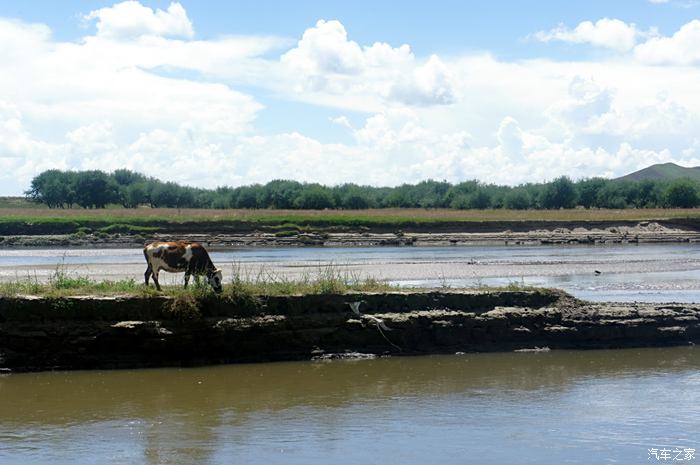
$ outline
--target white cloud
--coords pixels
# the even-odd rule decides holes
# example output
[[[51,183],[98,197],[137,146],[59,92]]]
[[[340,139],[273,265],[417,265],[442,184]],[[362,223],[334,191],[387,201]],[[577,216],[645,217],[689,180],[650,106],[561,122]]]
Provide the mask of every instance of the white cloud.
[[[192,24],[181,4],[176,2],[171,3],[166,11],[159,9],[154,10],[144,6],[137,1],[129,0],[111,6],[92,11],[83,18],[88,21],[97,20],[98,36],[116,39],[134,38],[146,35],[161,36],[171,36],[192,37],[194,33]]]
[[[634,51],[636,58],[643,62],[653,64],[669,64],[688,65],[695,64],[700,62],[700,49],[697,44],[700,43],[700,20],[695,19],[684,25],[675,33],[670,37],[655,37],[650,39],[646,42],[637,46]]]
[[[583,21],[573,29],[569,29],[563,25],[549,31],[540,31],[534,34],[534,38],[542,42],[559,41],[574,43],[587,43],[595,46],[607,48],[620,52],[627,52],[634,48],[638,37],[644,34],[633,24],[629,24],[617,19],[602,18],[594,23],[590,21]]]
[[[354,74],[359,72],[364,65],[364,56],[360,47],[355,41],[348,41],[345,27],[338,21],[329,21],[319,20],[314,28],[307,29],[304,33],[296,48],[289,51],[282,56],[282,62],[310,75],[317,75],[323,73]]]
[[[523,134],[516,120],[511,117],[505,117],[501,123],[498,130],[498,138],[499,144],[504,154],[513,157],[517,157],[521,155],[524,147]]]
[[[359,95],[370,98],[410,105],[438,105],[451,104],[456,100],[449,71],[437,55],[433,55],[423,63],[416,59],[407,44],[396,48],[384,43],[376,42],[370,46],[361,46],[348,38],[347,32],[342,24],[336,20],[329,21],[319,20],[315,27],[306,30],[296,47],[283,54],[280,61],[287,70],[285,74],[295,77],[295,92],[302,94],[329,94],[352,99]]]
[[[455,102],[456,98],[451,76],[449,70],[445,65],[436,55],[432,55],[426,63],[420,66],[416,67],[410,75],[399,79],[392,87],[389,96],[407,104],[423,105],[440,104],[450,104]]]
[[[651,28],[647,31],[640,31],[635,24],[629,24],[617,19],[602,18],[595,23],[588,21],[583,21],[573,30],[562,25],[549,31],[540,31],[532,35],[535,39],[543,42],[560,41],[572,43],[585,43],[614,50],[620,53],[631,53],[634,58],[641,63],[659,65],[692,65],[700,63],[700,48],[696,47],[700,40],[700,20],[694,19],[683,25],[671,36],[661,36],[656,28]],[[653,3],[666,3],[665,1],[649,0]]]
[[[602,88],[592,79],[577,75],[571,79],[568,90],[568,98],[561,100],[549,110],[550,115],[566,126],[569,134],[580,132],[603,132],[609,129],[608,125],[611,119],[616,119],[618,115],[614,115],[612,106],[614,99],[613,90]]]
[[[343,115],[340,116],[331,118],[330,117],[330,121],[341,126],[345,127],[349,129],[353,129],[352,125],[347,117]]]
[[[688,165],[700,164],[700,95],[696,91],[700,68],[675,65],[689,61],[646,58],[643,46],[663,43],[667,47],[652,56],[687,56],[695,52],[676,36],[649,40],[635,49],[636,59],[574,61],[536,60],[503,61],[485,53],[466,53],[449,57],[416,57],[408,45],[394,47],[386,43],[357,44],[339,21],[322,21],[303,32],[297,42],[275,37],[229,37],[207,40],[191,39],[192,26],[183,7],[173,3],[167,11],[154,10],[129,2],[135,12],[133,24],[123,15],[124,3],[91,14],[99,29],[74,43],[53,40],[49,27],[0,18],[0,62],[11,71],[0,74],[0,194],[16,194],[26,189],[31,178],[46,168],[110,170],[125,167],[161,178],[204,187],[247,184],[285,177],[328,184],[347,182],[392,185],[432,178],[456,182],[476,178],[486,182],[513,183],[551,179],[564,173],[573,177],[624,174],[652,163],[672,160]],[[328,107],[316,134],[323,134],[327,127],[347,131],[346,143],[324,143],[321,136],[294,131],[294,121],[286,122],[287,131],[264,133],[257,129],[257,118],[265,109],[242,83],[283,101]],[[612,33],[619,24],[604,24],[590,23],[595,33],[568,31],[625,52],[643,36]]]

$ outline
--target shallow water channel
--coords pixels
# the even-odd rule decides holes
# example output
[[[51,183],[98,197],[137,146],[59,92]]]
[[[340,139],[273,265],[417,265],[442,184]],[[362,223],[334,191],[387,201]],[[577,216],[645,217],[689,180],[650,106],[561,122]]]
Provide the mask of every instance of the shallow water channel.
[[[224,278],[230,280],[234,273],[240,273],[252,279],[268,279],[312,277],[329,266],[353,278],[374,277],[404,286],[450,287],[497,286],[513,283],[562,288],[578,297],[597,301],[700,302],[700,244],[651,244],[629,245],[616,244],[588,246],[471,246],[447,247],[302,248],[270,248],[211,250],[214,263],[224,270]],[[98,280],[131,278],[142,281],[145,264],[141,249],[0,249],[0,280],[48,280],[57,268],[70,274],[90,277]],[[182,275],[162,272],[161,282],[172,284],[182,282]]]
[[[25,464],[140,464],[222,464],[235,463],[324,465],[329,464],[554,464],[658,463],[649,457],[649,449],[700,450],[700,349],[687,347],[664,349],[483,354],[397,358],[351,361],[275,363],[200,368],[19,374],[0,377],[0,463]],[[680,463],[699,463],[699,458]]]

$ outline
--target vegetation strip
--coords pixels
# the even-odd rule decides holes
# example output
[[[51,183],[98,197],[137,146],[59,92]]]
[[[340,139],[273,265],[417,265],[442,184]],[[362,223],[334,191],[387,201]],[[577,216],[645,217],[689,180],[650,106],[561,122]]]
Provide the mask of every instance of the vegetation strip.
[[[111,204],[117,204],[130,209],[145,205],[155,208],[164,207],[188,208],[301,209],[436,208],[467,209],[552,209],[581,207],[622,209],[626,208],[691,207],[700,206],[700,185],[696,179],[644,179],[640,180],[591,178],[574,182],[565,175],[547,183],[527,183],[515,187],[489,184],[471,180],[455,184],[431,180],[394,187],[378,187],[347,184],[331,187],[313,183],[301,183],[289,180],[275,180],[263,185],[258,184],[233,188],[225,186],[212,190],[182,186],[172,182],[166,182],[124,169],[108,173],[97,170],[89,171],[63,171],[52,169],[35,176],[26,194],[28,198],[53,208],[64,208],[76,205],[86,208],[104,208]]]
[[[10,282],[0,283],[0,297],[34,296],[39,297],[58,298],[78,296],[155,298],[156,297],[191,298],[197,299],[217,297],[224,300],[236,300],[252,298],[261,295],[266,296],[312,294],[341,294],[349,292],[380,292],[397,291],[398,287],[381,280],[369,277],[363,278],[333,265],[320,266],[316,273],[304,275],[296,279],[290,279],[263,268],[255,275],[243,275],[238,268],[231,270],[234,277],[233,282],[224,285],[222,293],[216,297],[204,280],[195,279],[188,289],[178,286],[163,286],[163,292],[159,292],[152,287],[131,279],[115,281],[96,281],[84,276],[66,272],[63,266],[57,267],[46,282],[41,282],[35,278],[20,279]]]

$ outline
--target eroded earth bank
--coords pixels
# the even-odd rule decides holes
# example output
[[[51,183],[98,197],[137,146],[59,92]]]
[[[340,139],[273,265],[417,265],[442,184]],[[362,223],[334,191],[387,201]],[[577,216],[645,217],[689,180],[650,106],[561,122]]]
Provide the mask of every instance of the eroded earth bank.
[[[0,225],[0,248],[29,247],[93,247],[97,246],[136,247],[152,240],[190,240],[200,242],[210,247],[224,247],[357,246],[434,246],[488,244],[524,245],[549,244],[683,243],[700,241],[700,221],[693,219],[670,220],[644,221],[489,221],[392,224],[342,225],[320,222],[305,225],[261,224],[238,222],[227,224],[192,222],[155,224],[148,227],[141,227],[125,224],[111,224],[96,222],[89,227],[79,227],[80,223],[50,224],[15,222]]]
[[[258,297],[130,297],[74,297],[56,298],[16,297],[0,299],[0,370],[7,372],[36,370],[182,366],[222,363],[317,359],[489,351],[614,348],[692,344],[700,340],[700,305],[587,303],[557,291],[464,291],[452,290],[361,294]]]

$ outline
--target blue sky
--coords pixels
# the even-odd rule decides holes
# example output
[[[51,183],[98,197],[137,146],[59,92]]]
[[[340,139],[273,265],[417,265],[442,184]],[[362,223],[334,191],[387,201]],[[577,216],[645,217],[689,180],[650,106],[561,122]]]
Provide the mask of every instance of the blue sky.
[[[456,0],[427,2],[423,1],[385,2],[358,0],[351,2],[315,0],[253,2],[199,1],[180,1],[186,10],[200,38],[215,38],[222,35],[239,34],[267,34],[295,38],[319,19],[339,19],[352,34],[355,41],[364,44],[381,41],[396,45],[409,43],[419,55],[460,53],[467,49],[488,50],[507,58],[521,58],[553,53],[535,43],[521,40],[534,31],[549,29],[560,23],[575,25],[582,21],[606,17],[617,18],[644,28],[655,26],[663,33],[672,34],[682,25],[697,17],[700,4],[682,1],[657,4],[643,0],[632,0],[571,2],[551,1],[510,1],[468,2]],[[108,1],[82,1],[60,2],[45,0],[22,2],[2,0],[0,6],[1,15],[50,25],[56,37],[61,40],[78,40],[86,33],[79,20],[81,15],[116,3]],[[171,1],[152,1],[143,3],[153,8],[166,9]]]
[[[455,0],[427,2],[423,1],[404,1],[398,7],[395,3],[360,0],[351,2],[312,0],[295,1],[241,2],[181,1],[195,26],[199,38],[211,38],[233,34],[267,34],[295,38],[319,19],[339,19],[353,34],[353,39],[365,45],[379,40],[396,45],[409,43],[417,54],[428,55],[433,53],[452,54],[470,50],[488,50],[503,57],[518,58],[557,54],[557,50],[547,50],[539,44],[522,40],[534,31],[548,29],[560,23],[575,25],[582,21],[606,17],[615,18],[646,28],[656,25],[662,33],[670,34],[698,15],[699,4],[681,1],[658,4],[643,0],[567,2],[555,1],[512,1],[468,2]],[[82,1],[60,2],[45,0],[22,2],[1,0],[0,11],[3,16],[50,25],[56,38],[62,40],[79,40],[86,32],[80,22],[80,16],[115,3],[108,1]],[[153,1],[143,3],[153,8],[166,9],[171,1]]]
[[[111,170],[126,167],[169,180],[206,187],[246,184],[284,178],[333,184],[348,182],[389,185],[432,178],[457,182],[469,179],[506,184],[546,180],[566,173],[573,178],[620,175],[656,162],[673,161],[689,166],[700,164],[700,117],[699,72],[700,8],[695,0],[540,2],[340,2],[318,1],[276,2],[132,1],[12,2],[0,0],[0,38],[6,43],[0,61],[0,149],[0,194],[17,194],[26,189],[30,178],[47,168]]]

